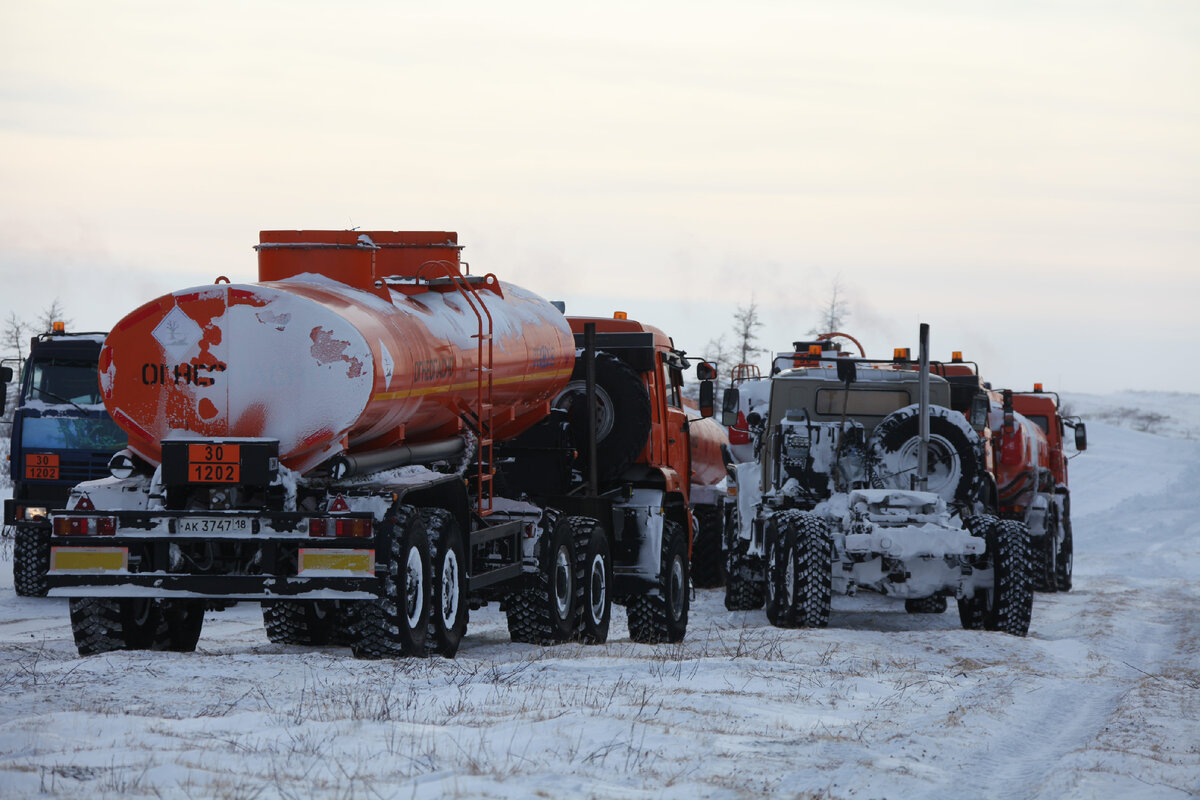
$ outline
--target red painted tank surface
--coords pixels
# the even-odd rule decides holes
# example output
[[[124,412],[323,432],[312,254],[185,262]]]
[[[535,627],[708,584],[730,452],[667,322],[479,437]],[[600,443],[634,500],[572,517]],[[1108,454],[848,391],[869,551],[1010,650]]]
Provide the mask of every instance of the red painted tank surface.
[[[303,472],[343,450],[360,451],[450,437],[461,430],[460,412],[479,410],[480,330],[490,331],[494,439],[514,437],[543,417],[571,375],[575,347],[569,327],[561,313],[542,298],[490,275],[461,277],[456,234],[445,232],[263,231],[259,247],[260,283],[201,286],[165,295],[137,309],[114,326],[100,354],[101,388],[110,415],[128,434],[131,449],[154,464],[161,460],[160,440],[179,436],[278,438],[282,463]],[[489,340],[483,338],[482,361],[487,365]]]
[[[1019,413],[1014,413],[1012,428],[1006,428],[1002,423],[998,428],[1001,433],[1001,445],[996,467],[996,476],[1000,505],[1005,506],[1027,506],[1032,500],[1032,493],[1037,490],[1038,476],[1050,466],[1050,451],[1046,437],[1039,426]]]
[[[728,443],[728,437],[724,428],[712,418],[690,419],[688,427],[691,449],[692,468],[691,481],[692,485],[712,486],[717,484],[728,475],[722,454],[722,446]]]

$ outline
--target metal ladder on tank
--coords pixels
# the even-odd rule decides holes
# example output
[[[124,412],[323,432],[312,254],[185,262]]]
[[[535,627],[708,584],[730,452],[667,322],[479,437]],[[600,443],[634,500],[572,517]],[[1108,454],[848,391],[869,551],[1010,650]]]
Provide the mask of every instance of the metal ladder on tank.
[[[428,265],[441,267],[452,284],[477,317],[478,332],[471,337],[477,339],[476,409],[473,420],[470,407],[459,411],[459,415],[477,436],[476,473],[474,480],[476,492],[476,514],[482,518],[492,515],[494,494],[493,431],[494,412],[493,395],[493,318],[476,290],[452,262],[438,261],[424,263],[418,273],[419,277]]]

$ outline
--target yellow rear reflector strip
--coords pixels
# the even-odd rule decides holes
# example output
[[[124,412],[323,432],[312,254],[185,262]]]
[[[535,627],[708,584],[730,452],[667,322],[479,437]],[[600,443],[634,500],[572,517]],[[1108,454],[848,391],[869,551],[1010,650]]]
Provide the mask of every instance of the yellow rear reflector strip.
[[[128,548],[108,547],[55,547],[51,549],[50,568],[49,573],[128,573]]]
[[[373,577],[375,568],[375,550],[334,549],[309,549],[301,548],[299,552],[298,575],[331,572]]]

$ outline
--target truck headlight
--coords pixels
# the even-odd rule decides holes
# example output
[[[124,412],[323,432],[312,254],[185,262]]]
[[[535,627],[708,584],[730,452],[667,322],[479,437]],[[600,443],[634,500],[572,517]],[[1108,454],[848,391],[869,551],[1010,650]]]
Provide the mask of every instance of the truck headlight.
[[[24,510],[24,518],[27,520],[45,520],[48,515],[48,509],[44,507],[26,507]]]

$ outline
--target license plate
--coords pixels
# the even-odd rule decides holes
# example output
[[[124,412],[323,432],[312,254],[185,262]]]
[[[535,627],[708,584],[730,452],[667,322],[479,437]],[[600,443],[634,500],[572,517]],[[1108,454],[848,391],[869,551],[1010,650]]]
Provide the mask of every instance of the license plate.
[[[51,551],[49,574],[62,573],[124,573],[128,571],[128,548],[86,548],[54,547]]]
[[[188,449],[188,477],[191,482],[202,483],[237,483],[240,479],[240,446],[236,444],[206,444],[189,444]]]
[[[59,454],[26,454],[25,461],[25,480],[59,480]]]
[[[249,533],[252,529],[251,519],[241,517],[192,517],[176,519],[175,533],[209,533],[228,532],[237,533],[242,532]]]

